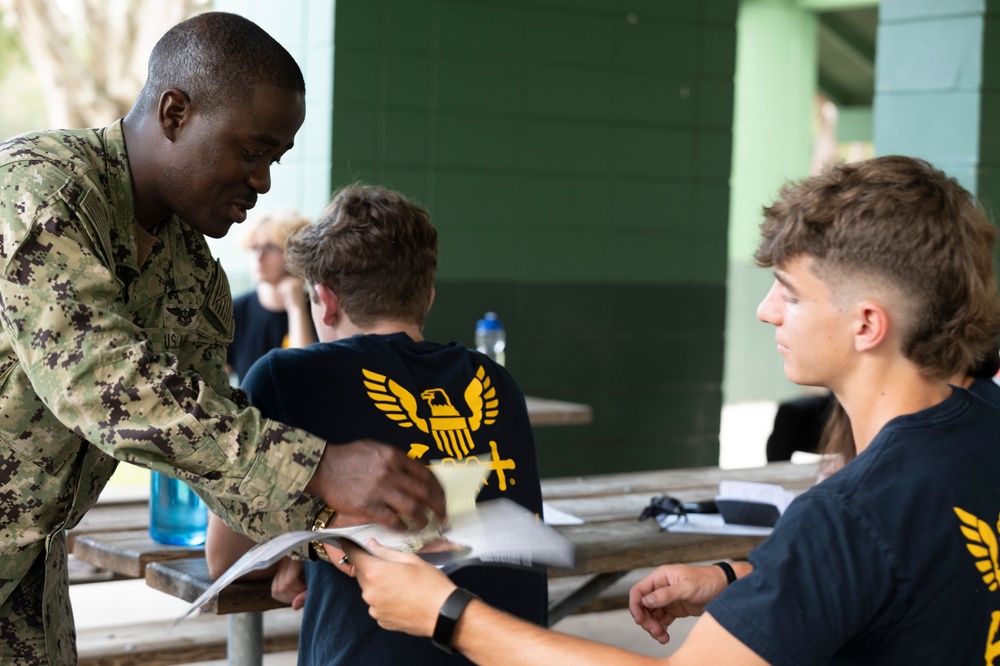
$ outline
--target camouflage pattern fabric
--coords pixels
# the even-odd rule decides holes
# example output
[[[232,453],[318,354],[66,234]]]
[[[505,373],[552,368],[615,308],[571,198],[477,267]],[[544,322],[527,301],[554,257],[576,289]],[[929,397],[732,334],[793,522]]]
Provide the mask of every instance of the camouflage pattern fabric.
[[[65,534],[93,504],[120,459],[184,479],[235,528],[258,539],[292,529],[309,528],[322,503],[300,493],[317,466],[325,441],[261,417],[229,383],[224,371],[225,348],[232,336],[232,302],[227,278],[201,235],[176,218],[167,219],[157,231],[157,243],[141,269],[138,264],[132,185],[120,120],[107,128],[25,134],[0,144],[0,503],[0,663],[72,664],[76,662],[72,616],[68,595]]]

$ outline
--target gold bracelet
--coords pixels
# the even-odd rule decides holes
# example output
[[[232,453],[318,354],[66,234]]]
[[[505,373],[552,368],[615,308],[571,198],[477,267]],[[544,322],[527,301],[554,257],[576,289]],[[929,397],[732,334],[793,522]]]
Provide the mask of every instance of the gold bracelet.
[[[336,510],[329,506],[325,506],[317,515],[311,530],[316,531],[324,529],[332,522],[336,514]],[[323,546],[322,542],[318,541],[313,541],[309,543],[313,553],[316,558],[329,563],[332,563]]]

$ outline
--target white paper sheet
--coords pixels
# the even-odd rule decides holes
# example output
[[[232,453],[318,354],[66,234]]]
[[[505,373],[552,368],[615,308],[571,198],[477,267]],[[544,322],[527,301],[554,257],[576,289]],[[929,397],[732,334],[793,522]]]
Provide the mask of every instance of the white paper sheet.
[[[771,504],[778,508],[779,514],[783,514],[787,507],[795,497],[795,493],[785,489],[780,485],[767,483],[727,480],[720,483],[719,494],[716,499],[735,500],[740,500],[765,504]]]
[[[574,515],[556,508],[548,504],[543,502],[544,523],[551,526],[568,525],[573,525],[584,524],[584,520]]]
[[[454,549],[420,555],[446,572],[477,563],[529,566],[536,564],[571,567],[574,559],[574,546],[555,530],[543,524],[534,514],[508,499],[501,499],[476,503],[475,498],[490,468],[488,464],[460,464],[436,465],[431,468],[445,489],[449,524],[443,527],[433,518],[423,530],[398,532],[376,524],[312,531],[298,531],[282,534],[254,546],[217,579],[174,623],[179,623],[215,596],[225,587],[248,572],[269,567],[290,552],[311,541],[321,541],[339,546],[342,537],[362,546],[371,538],[388,547],[405,552],[416,552],[428,544],[444,539],[454,545]]]

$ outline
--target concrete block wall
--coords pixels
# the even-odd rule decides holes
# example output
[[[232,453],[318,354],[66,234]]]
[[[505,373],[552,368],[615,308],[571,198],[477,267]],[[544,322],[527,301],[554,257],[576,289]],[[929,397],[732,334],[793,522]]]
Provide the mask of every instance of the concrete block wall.
[[[528,394],[590,403],[596,422],[584,427],[536,429],[540,462],[544,476],[717,463],[722,371],[728,202],[737,2],[722,0],[679,2],[600,0],[337,0],[335,17],[332,170],[333,186],[357,180],[380,183],[402,190],[428,207],[442,238],[436,302],[426,330],[428,338],[472,343],[474,323],[487,310],[497,311],[508,329],[507,365]]]

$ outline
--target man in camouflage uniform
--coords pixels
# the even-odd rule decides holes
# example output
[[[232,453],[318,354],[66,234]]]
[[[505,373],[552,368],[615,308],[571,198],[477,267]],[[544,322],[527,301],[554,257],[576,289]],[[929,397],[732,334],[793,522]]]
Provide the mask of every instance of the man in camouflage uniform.
[[[232,14],[206,13],[173,27],[152,50],[147,84],[126,118],[102,129],[29,133],[0,144],[0,448],[0,663],[74,664],[75,635],[68,595],[66,533],[93,504],[120,459],[184,479],[238,529],[257,539],[291,529],[309,529],[326,505],[358,519],[400,527],[400,514],[422,526],[428,507],[443,514],[443,493],[426,469],[393,448],[367,441],[328,447],[323,439],[263,418],[228,383],[224,370],[225,349],[232,336],[231,296],[226,275],[212,257],[202,234],[222,238],[270,186],[269,167],[289,149],[304,118],[304,82],[292,57],[255,24]]]

